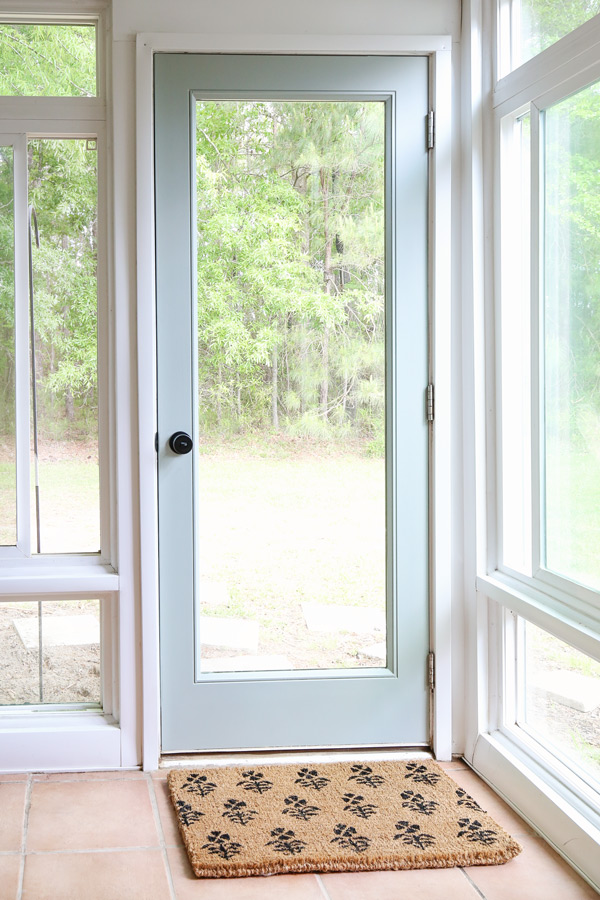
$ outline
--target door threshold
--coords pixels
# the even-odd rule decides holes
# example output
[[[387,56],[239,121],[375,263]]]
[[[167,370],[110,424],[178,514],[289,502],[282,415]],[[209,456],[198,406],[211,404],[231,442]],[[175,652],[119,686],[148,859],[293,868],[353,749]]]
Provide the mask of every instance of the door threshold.
[[[312,763],[336,762],[359,759],[363,761],[391,761],[413,759],[434,759],[432,751],[421,746],[412,748],[369,747],[365,748],[331,748],[318,750],[313,748],[298,748],[285,750],[225,751],[218,752],[210,751],[192,754],[165,754],[160,757],[159,768],[188,768],[196,766],[213,767],[254,764],[301,763],[307,762]]]

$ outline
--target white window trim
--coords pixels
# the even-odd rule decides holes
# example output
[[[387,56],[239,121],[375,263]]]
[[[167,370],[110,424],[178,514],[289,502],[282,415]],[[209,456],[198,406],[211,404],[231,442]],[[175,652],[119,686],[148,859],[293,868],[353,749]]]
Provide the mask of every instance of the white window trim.
[[[143,755],[145,769],[157,768],[160,756],[160,693],[158,611],[158,557],[156,459],[154,440],[156,431],[155,306],[154,263],[153,56],[156,52],[377,55],[427,54],[431,60],[431,102],[436,112],[436,145],[431,162],[431,199],[429,230],[431,244],[430,293],[431,322],[436,324],[430,359],[436,386],[436,422],[431,457],[431,486],[435,485],[431,510],[431,642],[436,654],[436,688],[433,705],[433,746],[438,759],[452,758],[451,631],[451,470],[450,399],[451,273],[450,269],[451,111],[451,38],[446,36],[354,35],[277,35],[219,34],[209,35],[141,34],[137,38],[137,93],[138,353],[140,468],[143,683],[144,700]]]
[[[504,725],[505,711],[514,701],[514,673],[505,661],[510,649],[505,626],[506,610],[519,615],[600,660],[600,607],[596,593],[549,572],[534,572],[532,579],[497,566],[499,529],[497,503],[499,447],[496,408],[498,317],[493,295],[498,292],[500,220],[499,160],[499,119],[532,102],[537,110],[599,78],[600,21],[597,17],[494,84],[496,23],[494,1],[466,0],[463,73],[471,72],[463,94],[463,115],[468,121],[464,152],[465,194],[472,201],[466,218],[463,281],[464,310],[465,484],[465,576],[467,611],[467,713],[465,758],[494,789],[565,857],[596,890],[600,890],[600,819],[596,794],[523,730]],[[500,0],[500,19],[506,21],[507,0]]]
[[[0,582],[0,600],[49,599],[58,594],[101,599],[103,606],[102,627],[103,711],[9,708],[0,711],[0,772],[135,768],[141,763],[138,733],[136,641],[133,516],[132,439],[132,361],[128,317],[115,311],[115,288],[113,240],[113,167],[107,149],[112,143],[112,120],[110,70],[110,20],[104,0],[80,0],[75,16],[70,3],[54,3],[49,17],[47,0],[13,0],[10,14],[1,13],[1,22],[19,21],[97,24],[97,98],[0,97],[0,132],[49,137],[75,137],[98,136],[99,214],[102,232],[98,250],[98,295],[107,299],[98,308],[99,355],[98,366],[106,375],[99,382],[104,395],[100,405],[101,529],[103,543],[100,554],[25,557],[21,554],[3,554]],[[114,387],[119,382],[119,397]]]

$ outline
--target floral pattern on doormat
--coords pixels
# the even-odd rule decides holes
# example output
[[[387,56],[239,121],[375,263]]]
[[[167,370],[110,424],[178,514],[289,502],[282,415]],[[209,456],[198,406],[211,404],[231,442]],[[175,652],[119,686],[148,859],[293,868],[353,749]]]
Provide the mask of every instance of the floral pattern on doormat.
[[[307,765],[274,764],[266,766],[209,768],[200,770],[171,770],[167,779],[181,834],[194,872],[198,877],[232,877],[301,872],[339,872],[502,864],[519,854],[521,847],[461,788],[431,760],[410,761],[344,762]]]

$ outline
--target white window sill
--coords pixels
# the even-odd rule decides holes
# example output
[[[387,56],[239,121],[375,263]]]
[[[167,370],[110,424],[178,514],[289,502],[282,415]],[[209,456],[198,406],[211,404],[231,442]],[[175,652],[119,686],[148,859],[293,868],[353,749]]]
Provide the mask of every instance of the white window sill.
[[[586,603],[585,608],[573,598],[567,598],[558,591],[521,581],[509,575],[499,572],[489,575],[479,576],[476,583],[477,591],[499,604],[559,638],[575,646],[588,655],[597,658],[600,653],[600,609],[592,611]]]
[[[120,768],[121,763],[120,751],[121,737],[120,727],[113,718],[105,715],[101,711],[43,712],[38,709],[9,711],[0,714],[0,772],[11,773],[43,771],[77,771]]]
[[[0,596],[5,596],[74,593],[84,593],[88,594],[113,592],[119,589],[119,576],[112,567],[95,555],[74,557],[70,556],[41,557],[25,560],[3,560],[0,581]]]
[[[556,768],[551,769],[529,751],[525,742],[518,741],[510,735],[497,731],[491,734],[479,735],[470,765],[520,815],[556,849],[596,890],[600,892],[600,809],[591,802],[592,791],[585,800],[581,794],[570,790],[567,781],[560,778]]]

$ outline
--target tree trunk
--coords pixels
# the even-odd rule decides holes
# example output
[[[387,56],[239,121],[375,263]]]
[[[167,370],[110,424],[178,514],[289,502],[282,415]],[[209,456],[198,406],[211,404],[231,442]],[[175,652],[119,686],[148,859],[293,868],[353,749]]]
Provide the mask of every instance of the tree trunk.
[[[324,290],[326,294],[330,295],[332,287],[332,238],[329,228],[329,174],[327,170],[322,168],[320,172],[320,183],[323,206],[324,252]],[[325,324],[322,345],[322,367],[323,371],[320,389],[320,413],[324,420],[328,420],[329,366],[329,349],[330,327]]]
[[[73,422],[75,415],[74,404],[74,400],[72,392],[70,386],[67,386],[65,394],[65,408],[66,416],[69,422]]]
[[[219,362],[218,371],[217,396],[217,424],[221,427],[222,419],[221,391],[222,385],[222,367]]]
[[[279,429],[278,410],[278,354],[277,347],[273,347],[272,355],[271,402],[272,425],[275,430]]]

